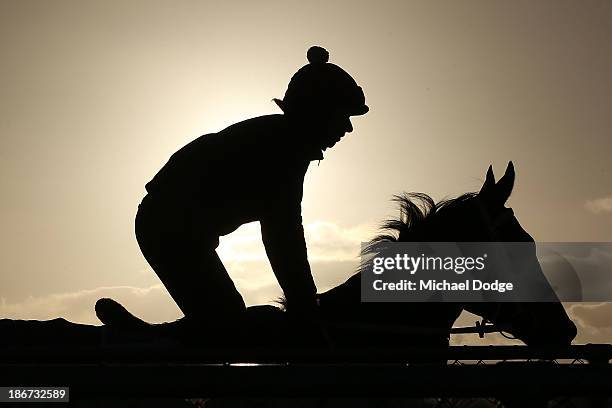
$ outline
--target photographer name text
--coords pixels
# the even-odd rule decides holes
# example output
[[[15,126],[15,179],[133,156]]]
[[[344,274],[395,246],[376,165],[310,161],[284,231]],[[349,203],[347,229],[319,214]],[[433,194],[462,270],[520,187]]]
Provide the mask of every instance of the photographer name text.
[[[376,291],[465,291],[487,291],[503,293],[507,291],[511,291],[515,288],[512,282],[501,282],[498,280],[491,282],[486,282],[476,279],[472,279],[459,282],[450,282],[446,280],[422,279],[415,281],[404,279],[394,282],[386,282],[380,279],[373,281],[373,289]]]

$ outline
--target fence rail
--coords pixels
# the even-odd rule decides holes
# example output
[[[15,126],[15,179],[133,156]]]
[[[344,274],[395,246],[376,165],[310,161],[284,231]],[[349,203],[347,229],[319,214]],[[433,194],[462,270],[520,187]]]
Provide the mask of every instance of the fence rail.
[[[15,386],[21,385],[70,386],[71,398],[140,397],[177,397],[188,398],[220,396],[350,396],[463,397],[516,395],[517,391],[526,396],[612,396],[612,344],[571,346],[563,348],[531,348],[524,346],[457,346],[446,349],[420,349],[384,350],[380,348],[352,350],[219,350],[181,349],[169,347],[118,347],[49,349],[39,348],[13,348],[0,351],[0,386]]]

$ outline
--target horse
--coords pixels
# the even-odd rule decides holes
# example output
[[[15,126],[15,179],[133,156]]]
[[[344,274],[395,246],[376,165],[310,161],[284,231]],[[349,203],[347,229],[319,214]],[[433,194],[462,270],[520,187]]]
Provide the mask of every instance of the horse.
[[[377,303],[361,301],[361,275],[364,270],[359,270],[343,283],[327,291],[318,294],[319,315],[326,338],[334,343],[349,347],[370,346],[415,346],[448,347],[452,325],[464,309],[478,315],[529,345],[569,345],[577,333],[576,327],[570,319],[559,301],[543,303],[530,302],[426,303]],[[484,182],[479,192],[467,193],[455,198],[436,202],[428,195],[421,193],[407,193],[393,197],[400,207],[400,217],[383,223],[381,234],[364,247],[362,256],[370,255],[378,243],[386,242],[523,242],[533,244],[534,250],[528,261],[529,270],[534,273],[534,278],[542,278],[542,271],[535,253],[534,239],[522,228],[512,209],[505,206],[514,186],[515,175],[513,163],[509,162],[503,177],[496,182],[492,166],[488,168]],[[292,344],[312,341],[299,327],[293,326],[280,306],[249,306],[244,324],[251,344],[268,345],[272,342]],[[114,320],[132,324],[139,320],[111,299],[102,299],[95,305],[99,319],[111,326]],[[165,327],[173,327],[172,322]]]
[[[532,302],[426,303],[379,303],[361,302],[361,271],[342,284],[319,295],[320,311],[323,320],[333,322],[353,322],[354,326],[390,328],[401,326],[421,329],[422,334],[418,335],[408,332],[403,336],[396,336],[394,342],[407,342],[411,344],[446,344],[453,324],[463,310],[476,314],[500,327],[528,345],[569,345],[577,333],[576,327],[568,316],[560,302]],[[527,264],[535,279],[541,280],[543,276],[535,251],[534,239],[520,224],[511,208],[504,206],[514,187],[515,173],[513,163],[509,162],[503,177],[497,183],[491,166],[487,169],[485,181],[478,193],[466,193],[454,199],[443,200],[437,203],[428,195],[421,193],[409,193],[393,197],[400,207],[400,217],[385,222],[382,226],[382,233],[365,246],[362,255],[371,254],[379,243],[390,242],[521,242],[534,244]],[[389,338],[359,338],[347,333],[336,333],[334,337],[344,337],[340,340],[343,344],[359,342],[388,344]]]

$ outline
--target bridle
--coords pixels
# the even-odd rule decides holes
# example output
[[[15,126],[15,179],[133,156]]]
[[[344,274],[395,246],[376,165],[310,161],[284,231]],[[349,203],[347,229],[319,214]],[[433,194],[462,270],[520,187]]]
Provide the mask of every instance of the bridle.
[[[481,217],[490,227],[488,234],[491,242],[505,242],[502,238],[500,230],[507,222],[514,218],[514,213],[512,208],[505,208],[498,214],[492,218],[487,210],[486,206],[481,200],[477,200],[478,209]],[[504,333],[508,327],[497,324],[488,319],[484,318],[481,322],[476,322],[476,328],[483,327],[481,328],[487,327],[488,328],[486,332],[498,332],[504,337],[510,339],[516,339],[516,337],[508,335]],[[497,318],[500,314],[503,303],[498,302],[493,312],[494,320],[497,320]],[[521,311],[515,311],[514,315],[509,317],[512,322]],[[484,337],[484,331],[477,331],[480,338]]]

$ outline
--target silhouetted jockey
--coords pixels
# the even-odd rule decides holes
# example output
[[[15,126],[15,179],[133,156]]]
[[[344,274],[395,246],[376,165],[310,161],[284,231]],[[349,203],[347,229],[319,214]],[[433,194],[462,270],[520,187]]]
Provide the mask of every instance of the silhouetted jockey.
[[[146,186],[147,194],[140,205],[136,218],[136,236],[143,254],[186,317],[200,323],[225,325],[241,319],[245,310],[245,304],[215,250],[219,243],[219,237],[230,233],[246,222],[259,221],[266,253],[287,301],[287,311],[301,318],[316,318],[316,290],[308,260],[301,214],[301,205],[304,178],[310,161],[323,159],[322,151],[335,145],[346,133],[353,130],[349,116],[368,113],[363,92],[350,75],[339,67],[327,62],[329,55],[322,47],[311,47],[307,54],[309,63],[295,73],[282,100],[274,99],[284,113],[258,117],[235,124],[217,133],[201,136],[177,151]]]

